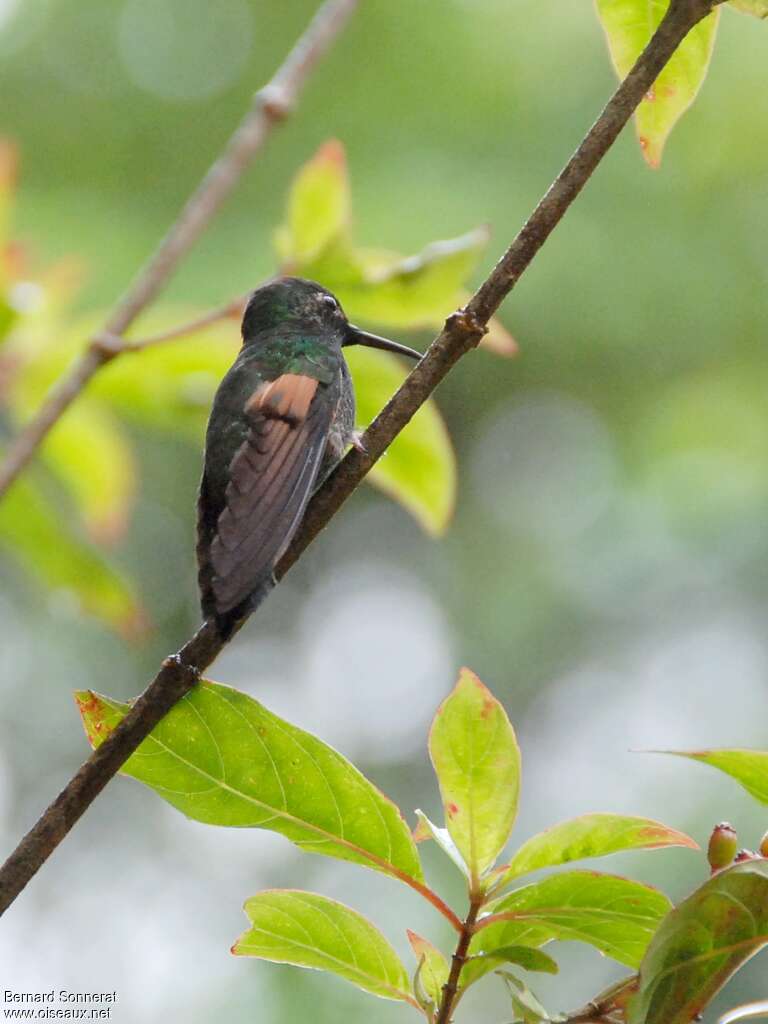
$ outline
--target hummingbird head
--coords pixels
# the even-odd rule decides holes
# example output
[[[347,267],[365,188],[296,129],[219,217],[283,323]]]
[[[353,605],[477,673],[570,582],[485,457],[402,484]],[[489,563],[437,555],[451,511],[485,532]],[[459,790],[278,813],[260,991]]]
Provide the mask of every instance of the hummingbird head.
[[[344,346],[358,344],[390,351],[419,360],[421,353],[397,343],[362,330],[350,324],[340,304],[334,295],[315,282],[295,277],[280,277],[253,291],[246,306],[242,323],[243,344],[248,345],[264,333],[282,329],[294,333],[310,333],[322,339],[329,345]]]

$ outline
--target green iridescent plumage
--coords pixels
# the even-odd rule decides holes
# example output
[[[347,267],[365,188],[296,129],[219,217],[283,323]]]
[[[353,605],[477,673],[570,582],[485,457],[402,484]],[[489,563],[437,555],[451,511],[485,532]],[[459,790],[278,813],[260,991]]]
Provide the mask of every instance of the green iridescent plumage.
[[[419,358],[416,352],[350,326],[337,300],[318,284],[295,278],[281,278],[253,292],[246,309],[242,324],[243,346],[215,395],[206,437],[205,463],[198,504],[198,564],[203,615],[216,620],[221,632],[227,633],[262,600],[273,584],[273,569],[297,530],[311,494],[354,439],[354,393],[341,347],[351,344],[366,344]]]

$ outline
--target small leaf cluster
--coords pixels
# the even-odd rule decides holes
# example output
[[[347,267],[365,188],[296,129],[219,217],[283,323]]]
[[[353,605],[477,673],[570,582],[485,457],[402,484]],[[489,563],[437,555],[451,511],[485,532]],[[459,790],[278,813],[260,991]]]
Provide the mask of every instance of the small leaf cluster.
[[[768,862],[752,861],[721,870],[676,909],[661,891],[623,876],[570,867],[573,862],[629,850],[697,846],[687,835],[650,819],[596,812],[561,823],[524,841],[511,856],[503,856],[516,819],[521,780],[521,755],[513,728],[502,705],[472,671],[463,669],[453,690],[438,708],[430,731],[429,751],[440,791],[444,822],[433,822],[417,810],[417,827],[411,832],[401,811],[344,757],[317,738],[278,717],[248,695],[217,683],[204,680],[168,714],[125,765],[124,773],[142,782],[190,818],[213,825],[264,828],[281,834],[305,851],[363,865],[417,891],[456,930],[458,955],[410,929],[406,931],[414,962],[408,968],[385,936],[354,909],[317,893],[273,889],[255,894],[244,903],[250,926],[233,945],[234,954],[331,972],[375,996],[407,1003],[432,1022],[447,1020],[470,987],[489,975],[499,975],[508,989],[515,1018],[528,1024],[570,1019],[544,1009],[528,983],[531,972],[557,973],[557,961],[543,948],[555,940],[582,942],[635,971],[594,1001],[604,1020],[638,1024],[682,1024],[691,1005],[697,1013],[732,973],[768,939]],[[419,843],[435,842],[464,878],[469,912],[454,909],[427,883],[419,854]],[[76,696],[89,741],[98,747],[127,713],[130,706],[85,690]],[[736,901],[744,913],[725,910]]]

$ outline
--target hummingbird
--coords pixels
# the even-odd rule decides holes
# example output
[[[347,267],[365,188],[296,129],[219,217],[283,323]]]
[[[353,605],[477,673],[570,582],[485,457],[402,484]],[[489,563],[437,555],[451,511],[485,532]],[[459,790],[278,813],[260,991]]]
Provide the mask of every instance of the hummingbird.
[[[360,446],[355,430],[355,401],[351,377],[341,348],[358,344],[421,359],[419,352],[351,325],[336,297],[316,282],[294,277],[280,277],[258,288],[249,296],[242,322],[242,348],[216,391],[206,433],[204,467],[199,491],[197,556],[203,617],[215,620],[220,635],[228,637],[237,623],[258,606],[275,583],[273,571],[299,527],[311,495],[341,459],[350,444]]]

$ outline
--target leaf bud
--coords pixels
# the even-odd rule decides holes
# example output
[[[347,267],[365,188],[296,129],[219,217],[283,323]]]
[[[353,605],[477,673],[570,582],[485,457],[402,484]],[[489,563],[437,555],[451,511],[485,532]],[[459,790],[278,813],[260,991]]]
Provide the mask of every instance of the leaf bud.
[[[714,827],[709,840],[707,854],[708,861],[713,873],[726,867],[732,863],[737,851],[737,834],[733,827],[727,822],[722,822]]]

